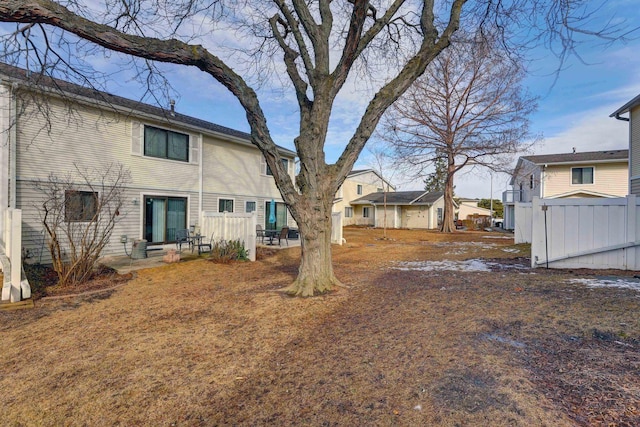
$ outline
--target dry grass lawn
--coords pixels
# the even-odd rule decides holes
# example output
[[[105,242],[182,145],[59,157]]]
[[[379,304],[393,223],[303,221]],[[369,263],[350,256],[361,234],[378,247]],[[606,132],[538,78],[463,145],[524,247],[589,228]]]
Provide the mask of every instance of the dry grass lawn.
[[[423,231],[392,230],[384,241],[381,230],[346,229],[346,245],[334,248],[335,273],[350,288],[312,299],[292,299],[277,291],[295,278],[300,248],[262,254],[258,262],[221,265],[199,260],[139,271],[131,281],[118,289],[88,296],[36,301],[35,309],[0,313],[2,426],[129,426],[138,425],[171,426],[249,425],[382,426],[503,426],[640,425],[640,292],[627,289],[591,288],[567,279],[600,275],[604,272],[530,270],[523,267],[526,248],[514,246],[511,239],[487,238],[487,233],[463,232],[447,235]],[[491,271],[420,270],[426,261],[459,260],[484,259]],[[633,272],[606,272],[629,276]]]

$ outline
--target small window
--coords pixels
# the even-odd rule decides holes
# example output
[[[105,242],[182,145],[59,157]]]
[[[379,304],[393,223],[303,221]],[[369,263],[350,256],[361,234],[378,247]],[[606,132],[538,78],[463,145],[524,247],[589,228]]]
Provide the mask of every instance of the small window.
[[[350,218],[353,217],[353,208],[351,207],[345,207],[345,216],[346,218]]]
[[[442,224],[443,218],[443,208],[437,208],[437,222],[439,225]]]
[[[234,209],[234,200],[230,199],[219,199],[219,212],[230,212],[230,213],[234,212],[233,207]]]
[[[593,184],[594,178],[593,167],[584,167],[580,168],[571,168],[572,176],[572,184]]]
[[[189,136],[185,134],[157,128],[150,126],[145,126],[144,131],[144,155],[147,156],[189,162]]]
[[[362,185],[358,184],[357,187],[357,193],[358,195],[362,195],[363,191]]]
[[[534,177],[533,173],[530,177],[530,189],[533,189],[534,187]]]
[[[93,192],[69,190],[65,192],[65,220],[68,222],[85,222],[90,221],[97,215],[98,193]]]
[[[377,187],[377,192],[384,192],[384,189],[381,187]]]
[[[254,201],[247,201],[245,205],[245,211],[246,213],[250,213],[256,211],[256,202]]]
[[[288,171],[288,159],[281,159],[281,161],[285,170]],[[272,176],[273,174],[269,166],[267,164],[266,167],[266,175],[268,175]]]
[[[363,207],[363,218],[369,218],[370,216],[370,207]]]

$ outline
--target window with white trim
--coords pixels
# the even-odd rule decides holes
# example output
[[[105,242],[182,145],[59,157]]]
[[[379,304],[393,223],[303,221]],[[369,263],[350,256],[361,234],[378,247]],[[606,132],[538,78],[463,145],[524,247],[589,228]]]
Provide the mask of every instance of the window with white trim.
[[[189,160],[189,135],[146,125],[144,127],[144,155],[146,156],[188,162]]]
[[[226,212],[233,213],[234,211],[234,200],[232,199],[221,199],[223,198],[219,199],[219,212]]]
[[[245,204],[245,211],[246,213],[250,213],[256,211],[256,202],[254,201],[246,201]]]
[[[92,221],[97,214],[98,196],[98,192],[67,190],[65,193],[65,221],[70,222],[85,222]]]
[[[350,218],[353,217],[353,208],[351,207],[345,207],[345,216],[346,218]]]
[[[363,218],[369,218],[370,216],[370,207],[363,207]]]
[[[572,182],[573,185],[588,184],[594,184],[594,167],[579,167],[577,168],[571,168]]]
[[[283,159],[285,158],[281,159],[282,164],[285,170],[288,172],[289,163],[288,159]],[[266,175],[272,176],[273,174],[270,168],[267,163],[266,168]]]
[[[357,193],[358,195],[362,195],[363,191],[363,186],[361,184],[357,184]]]

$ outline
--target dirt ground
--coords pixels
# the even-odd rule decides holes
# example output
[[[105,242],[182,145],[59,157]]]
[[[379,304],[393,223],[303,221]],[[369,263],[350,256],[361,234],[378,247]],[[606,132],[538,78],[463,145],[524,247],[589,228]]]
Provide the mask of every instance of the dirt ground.
[[[285,297],[279,290],[295,278],[300,248],[260,253],[258,262],[220,265],[200,259],[137,272],[128,283],[101,293],[37,301],[34,309],[0,313],[0,390],[3,425],[198,426],[226,425],[403,426],[640,426],[640,290],[590,286],[572,279],[622,276],[631,279],[638,272],[529,270],[526,249],[499,233],[462,232],[446,235],[424,231],[392,230],[384,241],[381,230],[345,229],[347,244],[333,249],[336,275],[349,287],[328,295],[306,299]]]

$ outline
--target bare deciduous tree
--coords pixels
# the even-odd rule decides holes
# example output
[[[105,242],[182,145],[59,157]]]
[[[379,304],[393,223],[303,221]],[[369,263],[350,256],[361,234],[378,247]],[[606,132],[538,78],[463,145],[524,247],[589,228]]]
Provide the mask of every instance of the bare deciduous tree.
[[[522,89],[521,82],[525,74],[521,66],[489,39],[476,37],[472,40],[458,41],[441,54],[428,66],[426,71],[403,96],[389,110],[384,123],[383,135],[394,147],[397,157],[412,166],[417,174],[423,174],[426,168],[445,160],[444,213],[440,230],[444,232],[455,232],[454,217],[454,175],[464,167],[481,165],[496,170],[512,158],[504,156],[522,151],[532,144],[528,128],[528,115],[536,109],[536,101]]]
[[[58,176],[52,173],[46,181],[37,183],[36,188],[45,196],[42,204],[37,207],[48,238],[48,247],[51,255],[53,267],[58,276],[58,285],[63,286],[72,286],[89,279],[105,246],[109,243],[114,227],[119,220],[124,199],[124,189],[130,179],[130,172],[121,165],[111,165],[101,170],[84,170],[76,166],[76,170],[63,176]]]
[[[448,46],[462,19],[470,32],[497,32],[506,43],[513,27],[528,26],[534,34],[570,40],[575,32],[596,32],[600,37],[609,35],[581,26],[581,2],[557,2],[553,0],[516,0],[509,2],[478,0],[453,0],[448,2],[395,0],[382,2],[358,0],[288,0],[229,2],[218,0],[160,2],[153,0],[86,2],[75,0],[57,3],[49,0],[5,0],[0,3],[0,21],[19,23],[18,28],[4,39],[18,40],[13,47],[24,50],[25,42],[19,42],[29,30],[38,30],[46,37],[44,45],[29,45],[30,51],[44,49],[39,61],[51,60],[58,65],[67,65],[77,52],[87,53],[89,44],[143,59],[150,68],[155,61],[196,67],[217,80],[237,98],[246,113],[253,143],[263,154],[281,193],[300,229],[302,254],[298,276],[288,290],[291,294],[307,296],[325,292],[340,284],[333,272],[331,257],[331,211],[334,195],[351,169],[386,109],[423,73],[428,64]],[[294,142],[301,165],[296,187],[283,167],[254,86],[231,66],[242,51],[253,58],[247,68],[260,71],[273,69],[288,79],[283,89],[293,89],[299,112],[299,130]],[[374,93],[369,99],[342,154],[334,164],[327,164],[324,149],[334,103],[350,77]],[[216,42],[203,46],[208,41],[203,37],[218,29],[239,32],[237,51],[223,59],[224,52]],[[73,34],[85,43],[76,42],[67,34]],[[356,71],[368,78],[354,79]],[[551,27],[553,32],[536,31]]]

